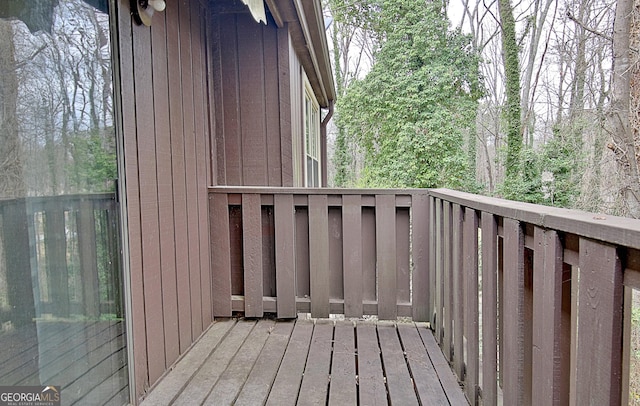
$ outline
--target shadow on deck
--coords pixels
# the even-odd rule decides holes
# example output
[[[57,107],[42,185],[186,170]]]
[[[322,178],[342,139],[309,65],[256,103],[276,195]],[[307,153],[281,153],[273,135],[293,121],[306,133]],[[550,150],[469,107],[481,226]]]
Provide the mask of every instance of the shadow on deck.
[[[147,396],[142,405],[268,405],[384,405],[388,404],[411,405],[464,405],[468,404],[454,375],[429,329],[421,323],[316,320],[278,321],[263,319],[227,319],[214,324]]]

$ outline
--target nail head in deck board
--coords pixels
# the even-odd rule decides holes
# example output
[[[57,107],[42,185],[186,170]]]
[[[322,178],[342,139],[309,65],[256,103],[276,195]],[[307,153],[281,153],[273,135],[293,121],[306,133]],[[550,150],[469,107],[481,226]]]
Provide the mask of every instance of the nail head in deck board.
[[[378,318],[388,320],[395,320],[397,317],[397,295],[396,291],[397,281],[396,254],[396,232],[395,197],[392,195],[376,195],[376,252],[378,283]]]
[[[534,264],[536,268],[534,273],[533,306],[533,348],[532,371],[533,375],[532,388],[532,405],[550,405],[560,403],[560,397],[562,378],[561,352],[562,290],[562,246],[556,231],[536,227],[534,231]]]
[[[467,361],[465,377],[465,391],[471,405],[477,404],[477,389],[479,381],[479,325],[478,282],[478,217],[475,210],[469,208],[465,208],[463,241],[464,263],[464,273],[465,297],[464,302],[465,312],[465,333],[467,345]]]
[[[343,236],[344,286],[344,313],[346,317],[361,317],[363,313],[362,256],[362,215],[361,200],[360,196],[354,195],[345,195],[343,198]]]
[[[213,296],[213,314],[217,317],[230,317],[232,314],[232,308],[231,297],[232,293],[231,276],[230,241],[229,222],[229,211],[226,193],[210,195],[211,207],[210,221],[211,225],[212,274]]]
[[[503,388],[504,404],[512,405],[521,405],[525,402],[524,395],[524,364],[525,358],[524,339],[524,237],[522,228],[519,221],[505,218],[503,223],[504,233],[504,285],[502,289],[505,313],[503,318],[504,324],[504,349],[502,353],[504,357],[504,383]]]
[[[297,400],[302,378],[307,360],[309,349],[309,345],[314,327],[313,322],[309,321],[297,320],[295,326],[273,384],[266,405],[269,406],[278,406],[295,405]]]
[[[395,325],[383,325],[379,324],[377,327],[380,349],[382,353],[383,367],[386,378],[386,382],[389,393],[389,397],[391,405],[418,405],[418,400],[412,382],[399,340]]]
[[[418,331],[426,348],[434,368],[437,374],[449,402],[453,406],[468,406],[469,404],[462,391],[459,383],[435,340],[432,331],[424,327],[418,327]]]
[[[264,347],[239,395],[235,402],[235,406],[251,406],[265,403],[270,391],[281,363],[294,326],[296,321],[285,322],[279,321],[271,332]]]
[[[497,222],[495,216],[484,211],[481,215],[482,237],[482,336],[483,343],[482,356],[482,371],[483,381],[482,392],[483,404],[490,405],[497,405],[498,400],[497,367],[497,327],[498,313],[497,309],[498,297],[497,274]]]
[[[412,283],[413,294],[412,295],[412,313],[414,321],[429,321],[430,294],[429,277],[429,225],[430,221],[429,216],[429,197],[425,194],[414,194],[412,197],[411,219],[412,223],[412,256],[413,260]]]
[[[233,358],[229,365],[218,379],[208,397],[204,403],[206,405],[232,405],[247,379],[269,336],[270,330],[274,327],[275,321],[261,318],[253,329]]]
[[[417,329],[415,324],[402,323],[398,323],[398,330],[416,391],[422,405],[449,405],[448,401],[439,379]]]
[[[619,404],[621,398],[622,310],[623,291],[621,263],[615,247],[598,243],[581,237],[580,242],[580,263],[578,321],[576,380],[576,404]]]
[[[172,402],[178,396],[201,366],[205,363],[208,358],[224,338],[231,328],[236,324],[235,320],[230,319],[228,320],[214,322],[198,341],[196,345],[189,350],[175,365],[165,377],[160,380],[141,404],[141,406],[161,406]]]
[[[256,194],[243,194],[242,217],[243,239],[244,288],[245,306],[245,317],[263,317],[263,300],[262,237],[261,214],[260,195]]]
[[[384,378],[375,324],[358,323],[356,327],[356,335],[358,355],[358,365],[359,383],[358,387],[360,404],[365,405],[387,405],[387,398]]]
[[[213,386],[225,370],[255,325],[255,321],[249,321],[243,320],[237,322],[233,327],[224,340],[207,359],[198,371],[177,398],[174,404],[189,406],[202,403],[207,397]]]
[[[295,215],[292,195],[276,195],[274,198],[274,205],[276,257],[276,283],[277,305],[277,314],[279,318],[296,318],[295,287]]]
[[[309,198],[309,246],[314,248],[309,251],[310,265],[310,283],[311,311],[312,317],[328,317],[329,313],[330,277],[328,261],[329,253],[328,218],[327,195],[311,195]]]
[[[333,353],[330,376],[331,376],[328,403],[331,405],[357,405],[357,399],[356,357],[355,344],[355,328],[352,322],[337,322],[335,328],[334,336]]]
[[[333,321],[324,319],[325,320],[317,320],[312,335],[308,356],[300,389],[297,406],[324,404],[326,402],[329,383],[332,342],[334,325]]]

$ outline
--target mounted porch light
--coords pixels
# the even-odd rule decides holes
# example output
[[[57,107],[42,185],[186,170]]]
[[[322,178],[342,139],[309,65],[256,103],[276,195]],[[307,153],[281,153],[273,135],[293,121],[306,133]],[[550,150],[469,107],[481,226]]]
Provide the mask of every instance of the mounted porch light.
[[[265,8],[263,0],[242,0],[243,4],[247,5],[252,15],[256,22],[264,22],[267,26],[267,22]]]
[[[131,0],[132,14],[136,23],[140,24],[144,24],[146,26],[150,26],[154,12],[161,12],[165,10],[166,4],[164,0]]]

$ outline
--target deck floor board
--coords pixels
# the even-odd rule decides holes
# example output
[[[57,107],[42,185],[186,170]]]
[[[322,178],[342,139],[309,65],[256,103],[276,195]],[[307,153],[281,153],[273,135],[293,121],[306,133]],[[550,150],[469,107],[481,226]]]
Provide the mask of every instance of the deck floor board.
[[[228,331],[205,360],[200,359],[196,368],[187,368],[179,363],[194,362],[188,352],[182,359],[156,386],[142,403],[143,406],[160,404],[155,392],[161,393],[166,382],[173,388],[182,388],[169,404],[263,405],[342,405],[347,404],[376,405],[423,404],[453,405],[468,404],[448,364],[427,327],[414,323],[358,321],[308,320],[302,319],[295,321],[249,320],[241,319],[222,322]],[[184,374],[185,370],[194,371],[190,377]],[[199,341],[190,351],[198,351]],[[183,371],[174,376],[173,371]],[[165,405],[168,398],[163,396]]]

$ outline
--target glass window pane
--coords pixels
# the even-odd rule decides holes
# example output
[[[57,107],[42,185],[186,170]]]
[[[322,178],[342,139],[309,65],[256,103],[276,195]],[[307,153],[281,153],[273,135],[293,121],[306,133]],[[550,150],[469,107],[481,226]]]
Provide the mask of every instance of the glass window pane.
[[[127,359],[123,309],[118,207],[115,198],[115,181],[117,176],[116,147],[113,111],[109,0],[39,0],[0,1],[0,94],[0,349],[0,386],[27,385],[60,385],[62,404],[128,404]]]

